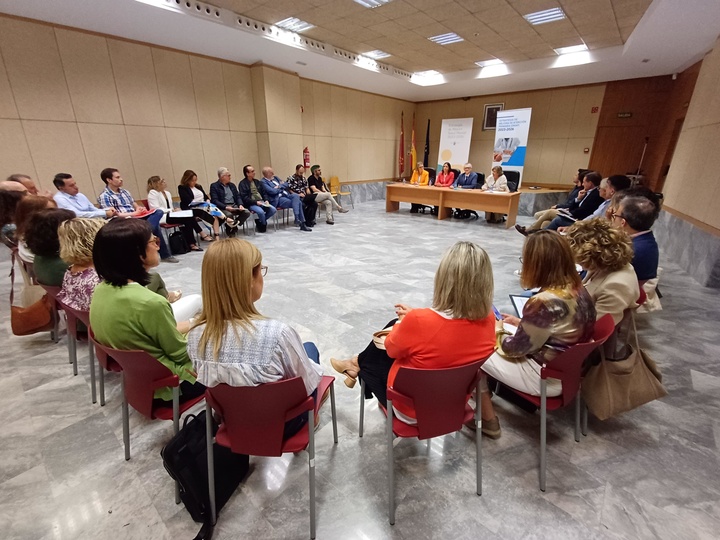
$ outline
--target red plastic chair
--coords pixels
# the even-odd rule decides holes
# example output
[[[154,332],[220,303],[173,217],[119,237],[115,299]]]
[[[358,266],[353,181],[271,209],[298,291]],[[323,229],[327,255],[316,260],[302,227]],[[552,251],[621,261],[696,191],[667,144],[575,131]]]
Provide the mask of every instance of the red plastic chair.
[[[98,345],[91,328],[88,325],[91,340],[95,346],[95,355],[98,361],[100,367],[99,374],[99,383],[100,403],[101,407],[105,405],[105,400],[104,379],[105,371],[108,371],[116,373],[120,373],[122,369],[119,364],[102,349]]]
[[[93,404],[97,402],[96,385],[95,358],[95,349],[93,343],[88,334],[90,328],[89,315],[89,311],[82,311],[71,308],[60,301],[57,302],[66,315],[67,322],[68,348],[70,360],[74,367],[74,374],[77,375],[77,342],[87,342],[91,380],[91,396]],[[81,321],[85,326],[85,330],[78,330],[78,321]]]
[[[401,367],[398,372],[394,381],[394,386],[387,389],[387,409],[380,407],[387,417],[386,427],[388,459],[389,521],[392,526],[395,521],[395,496],[393,440],[395,436],[405,438],[416,437],[421,440],[428,439],[459,431],[464,423],[474,419],[477,427],[476,446],[476,491],[479,496],[482,490],[481,415],[481,400],[477,399],[477,406],[475,412],[468,404],[468,398],[474,389],[480,397],[481,367],[486,358],[467,365],[442,369],[422,369]],[[417,416],[417,424],[411,425],[393,417],[393,402],[403,404],[414,409]],[[365,384],[361,377],[360,438],[363,432]]]
[[[603,345],[614,331],[614,324],[611,314],[606,314],[595,323],[593,341],[575,344],[561,353],[553,360],[541,368],[541,396],[535,396],[521,392],[507,385],[506,387],[522,398],[540,408],[541,412],[540,439],[540,471],[539,476],[540,490],[544,492],[546,487],[546,463],[547,411],[553,411],[564,407],[575,401],[575,441],[579,442],[581,408],[583,411],[583,435],[586,435],[587,411],[582,405],[580,392],[582,364],[593,350]],[[562,393],[555,397],[547,397],[547,377],[562,380]]]
[[[259,456],[278,457],[284,453],[308,450],[309,463],[310,519],[311,538],[315,539],[315,452],[314,443],[315,419],[326,393],[330,392],[334,441],[338,443],[334,387],[334,376],[323,376],[317,389],[317,403],[307,393],[304,383],[300,377],[252,387],[237,387],[221,384],[206,390],[206,410],[208,431],[207,444],[209,491],[211,514],[216,518],[215,485],[211,427],[212,423],[212,408],[218,412],[222,420],[215,437],[217,444],[230,448],[231,452]],[[283,439],[284,423],[306,412],[308,413],[308,422],[298,433],[287,439]]]

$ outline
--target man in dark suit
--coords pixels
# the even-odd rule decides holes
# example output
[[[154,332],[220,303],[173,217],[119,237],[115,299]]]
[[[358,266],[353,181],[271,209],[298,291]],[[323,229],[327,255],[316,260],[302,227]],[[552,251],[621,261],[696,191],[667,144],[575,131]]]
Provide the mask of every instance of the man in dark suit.
[[[228,169],[221,166],[218,170],[218,181],[214,182],[210,187],[210,193],[211,203],[218,207],[228,218],[226,221],[226,231],[229,236],[234,236],[238,226],[242,225],[251,215],[250,211],[244,207],[237,188],[231,181],[232,176]]]
[[[545,229],[556,230],[560,227],[570,226],[576,221],[584,219],[593,213],[604,200],[600,195],[598,188],[603,177],[597,172],[593,172],[586,175],[583,181],[583,189],[579,191],[577,198],[568,209],[561,211],[550,223]]]

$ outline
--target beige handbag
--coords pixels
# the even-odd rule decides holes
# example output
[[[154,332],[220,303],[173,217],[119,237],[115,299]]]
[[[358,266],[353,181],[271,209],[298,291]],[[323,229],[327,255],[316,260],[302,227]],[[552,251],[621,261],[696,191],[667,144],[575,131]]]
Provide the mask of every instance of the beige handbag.
[[[385,339],[389,334],[393,327],[390,327],[377,332],[373,333],[373,342],[378,349],[385,350]]]
[[[640,348],[634,316],[632,313],[632,324],[635,335],[635,348],[631,347],[631,353],[626,359],[617,361],[607,361],[602,347],[599,347],[602,359],[599,364],[592,366],[582,381],[582,397],[591,413],[599,419],[603,420],[634,409],[644,404],[667,395],[667,391],[662,384],[662,376],[656,364],[650,356]]]

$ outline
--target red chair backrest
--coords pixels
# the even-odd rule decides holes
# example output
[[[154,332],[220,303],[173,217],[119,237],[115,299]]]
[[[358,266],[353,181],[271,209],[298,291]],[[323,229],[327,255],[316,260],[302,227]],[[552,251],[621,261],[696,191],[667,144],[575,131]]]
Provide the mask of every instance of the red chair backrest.
[[[206,388],[206,399],[221,416],[231,444],[232,452],[260,456],[282,456],[284,424],[289,419],[287,413],[309,399],[304,383],[299,376],[291,379],[249,387],[235,387],[224,384]]]
[[[640,293],[638,298],[636,302],[638,307],[642,305],[646,302],[647,298],[647,295],[642,286],[643,282],[639,282],[639,289]]]
[[[63,303],[58,301],[59,307],[65,312],[67,321],[67,331],[77,339],[78,338],[77,321],[80,320],[88,330],[90,328],[89,315],[89,311],[82,311],[71,308]]]
[[[472,393],[481,374],[480,369],[486,358],[463,366],[440,369],[425,369],[401,367],[396,376],[392,388],[388,390],[388,400],[400,393],[400,399],[410,399],[416,414],[419,439],[426,439],[458,431],[463,425],[468,396]]]
[[[61,290],[61,287],[41,284],[39,284],[46,292],[49,295],[53,308],[57,310],[60,302],[57,301],[57,297]]]
[[[576,396],[580,385],[582,365],[591,352],[604,343],[614,331],[614,323],[611,315],[607,314],[595,322],[593,340],[589,342],[577,343],[561,353],[541,369],[541,378],[554,378],[562,381],[562,399],[563,405],[569,404]]]
[[[138,202],[145,207],[146,210],[150,210],[149,206],[148,199],[142,199],[138,201]]]
[[[158,388],[179,386],[179,377],[175,375],[166,367],[145,351],[132,350],[128,351],[114,349],[101,344],[94,340],[98,348],[118,363],[122,368],[125,385],[125,396],[129,404],[136,410],[149,418],[153,418],[153,399],[154,391]]]

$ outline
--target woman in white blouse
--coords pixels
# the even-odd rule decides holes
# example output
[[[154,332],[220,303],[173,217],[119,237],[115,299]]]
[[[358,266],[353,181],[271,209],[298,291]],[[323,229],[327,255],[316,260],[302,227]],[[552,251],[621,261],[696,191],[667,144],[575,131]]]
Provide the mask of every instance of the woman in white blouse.
[[[204,251],[196,243],[194,232],[202,233],[202,230],[194,217],[173,217],[169,215],[174,210],[172,196],[167,189],[167,184],[164,178],[157,176],[153,176],[148,179],[147,184],[148,197],[147,199],[150,210],[162,209],[163,213],[160,223],[165,223],[173,225],[182,225],[181,230],[186,241],[191,251]],[[204,239],[210,239],[206,234]]]
[[[215,239],[219,239],[220,234],[219,224],[226,221],[226,217],[224,213],[216,207],[210,203],[210,199],[204,190],[202,186],[197,183],[198,179],[196,173],[191,170],[186,170],[183,174],[178,187],[178,192],[180,199],[180,206],[182,210],[192,210],[194,216],[206,222],[212,226]],[[203,240],[210,241],[209,237],[201,236]],[[233,225],[230,220],[225,225]]]
[[[501,166],[494,166],[491,170],[491,174],[486,179],[481,189],[484,191],[497,192],[509,192],[506,176],[503,174],[503,170]],[[488,223],[500,223],[504,221],[504,215],[499,213],[485,212],[485,218]]]
[[[262,256],[257,247],[247,241],[235,238],[229,238],[211,243],[204,257],[202,265],[202,286],[203,308],[188,336],[188,351],[197,373],[197,380],[210,387],[223,383],[233,386],[253,386],[298,377],[302,378],[308,395],[318,399],[317,388],[322,376],[322,369],[319,364],[319,353],[314,343],[303,343],[295,330],[281,321],[266,318],[259,313],[255,305],[262,295],[267,267],[262,265]],[[285,423],[285,436],[292,436],[307,422],[307,415],[303,414]]]

